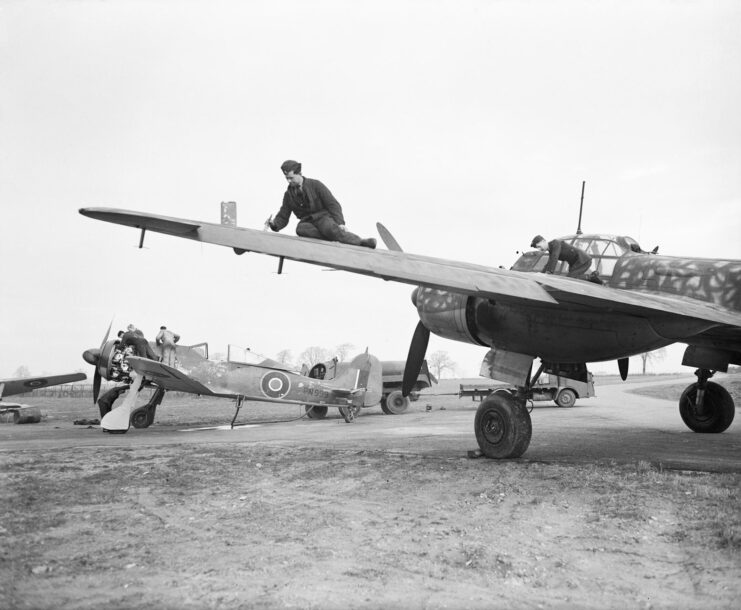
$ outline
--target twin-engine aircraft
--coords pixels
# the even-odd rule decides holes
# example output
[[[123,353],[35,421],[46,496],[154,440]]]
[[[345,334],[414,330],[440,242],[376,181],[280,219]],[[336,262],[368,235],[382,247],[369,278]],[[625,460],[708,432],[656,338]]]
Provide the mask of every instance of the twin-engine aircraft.
[[[324,415],[329,407],[338,408],[346,421],[350,423],[361,408],[378,404],[382,395],[382,381],[381,364],[375,357],[366,352],[355,357],[336,378],[328,381],[307,377],[290,370],[277,361],[261,356],[249,350],[229,346],[227,361],[209,360],[207,343],[190,346],[178,345],[175,349],[175,360],[173,365],[133,355],[131,347],[122,348],[116,340],[108,340],[106,335],[100,347],[86,350],[82,359],[96,367],[95,377],[122,383],[99,398],[100,381],[92,398],[99,403],[102,418],[100,427],[107,432],[126,433],[131,425],[137,428],[146,428],[153,422],[157,407],[161,402],[167,390],[236,400],[237,409],[232,426],[244,401],[270,402],[303,406]],[[146,404],[136,406],[139,392],[147,386],[156,389]],[[114,402],[126,389],[129,393],[119,406],[112,408]]]
[[[555,274],[535,273],[546,263],[540,253],[527,253],[509,270],[406,253],[382,225],[377,227],[389,251],[376,250],[237,227],[122,210],[84,207],[79,213],[95,219],[140,228],[142,245],[146,230],[233,248],[236,253],[255,252],[280,258],[299,261],[418,286],[411,295],[420,319],[413,336],[404,377],[403,394],[408,394],[424,358],[430,334],[490,348],[484,360],[483,374],[519,387],[516,392],[497,392],[481,403],[476,413],[474,429],[482,454],[494,458],[520,457],[529,445],[533,426],[525,403],[528,393],[542,371],[580,379],[586,372],[585,362],[617,360],[622,378],[627,376],[628,357],[680,342],[687,345],[682,364],[696,368],[697,382],[687,387],[679,401],[680,415],[688,427],[697,432],[723,432],[732,422],[735,409],[733,399],[721,385],[708,381],[715,371],[726,371],[730,364],[741,365],[741,261],[670,257],[643,252],[633,238],[602,235],[580,235],[563,238],[590,252],[603,285]],[[543,362],[533,376],[531,368],[536,357]]]

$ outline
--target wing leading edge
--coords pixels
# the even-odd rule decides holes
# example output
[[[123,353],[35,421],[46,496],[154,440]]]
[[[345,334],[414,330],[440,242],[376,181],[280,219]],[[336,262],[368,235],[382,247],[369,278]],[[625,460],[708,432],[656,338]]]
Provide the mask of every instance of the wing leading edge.
[[[274,256],[414,285],[419,285],[502,301],[549,305],[567,303],[650,317],[673,315],[707,322],[709,327],[720,324],[741,327],[741,314],[712,304],[689,299],[605,287],[580,280],[553,275],[527,273],[394,251],[376,250],[255,230],[108,208],[81,208],[80,214],[99,220],[144,229],[217,245]]]
[[[230,227],[223,225],[179,219],[124,210],[101,208],[82,208],[79,213],[94,219],[163,233],[251,252],[255,252],[415,285],[421,285],[468,294],[532,301],[554,304],[555,300],[536,282],[522,274],[513,275],[481,266],[446,264],[440,259],[383,250],[373,250],[336,243],[264,232],[260,230]]]

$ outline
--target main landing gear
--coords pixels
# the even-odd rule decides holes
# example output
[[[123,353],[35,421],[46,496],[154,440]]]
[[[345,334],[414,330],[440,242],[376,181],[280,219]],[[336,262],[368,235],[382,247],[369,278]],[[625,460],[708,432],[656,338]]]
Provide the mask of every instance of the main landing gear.
[[[157,407],[162,401],[166,392],[164,388],[157,386],[148,402],[132,411],[130,417],[130,422],[133,427],[138,428],[147,428],[153,423]],[[106,392],[99,398],[98,403],[101,419],[107,415],[113,408],[114,402],[118,399],[121,394],[130,390],[130,384],[117,386]]]
[[[532,422],[526,404],[527,400],[532,397],[532,389],[546,366],[545,362],[541,364],[533,377],[528,374],[525,386],[512,390],[501,389],[494,392],[483,401],[477,410],[474,423],[475,433],[481,453],[486,457],[500,459],[520,457],[528,448],[532,434]]]
[[[520,457],[528,448],[532,434],[532,425],[530,415],[526,406],[525,393],[518,392],[512,393],[506,390],[498,390],[483,400],[476,413],[474,425],[475,433],[480,450],[486,457],[503,459]]]
[[[163,400],[166,390],[162,387],[157,386],[149,401],[144,405],[133,411],[131,415],[131,423],[134,428],[147,428],[153,423],[157,407]]]
[[[715,372],[707,369],[699,369],[695,371],[698,381],[688,386],[681,395],[679,402],[679,410],[683,421],[693,432],[706,433],[719,433],[725,431],[733,421],[735,413],[734,401],[726,389],[717,383],[707,381]]]

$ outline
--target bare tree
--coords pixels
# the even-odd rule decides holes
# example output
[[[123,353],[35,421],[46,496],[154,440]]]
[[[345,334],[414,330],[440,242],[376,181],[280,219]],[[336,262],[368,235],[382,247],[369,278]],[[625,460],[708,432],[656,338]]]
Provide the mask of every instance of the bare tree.
[[[656,362],[662,360],[666,357],[666,348],[660,348],[660,349],[640,354],[640,357],[642,361],[642,374],[646,375],[647,362]]]
[[[450,357],[447,352],[442,350],[431,353],[427,359],[428,365],[437,379],[440,379],[443,372],[446,371],[455,372],[457,365]]]
[[[330,350],[319,346],[312,346],[305,349],[301,354],[299,358],[300,362],[307,364],[310,368],[315,364],[329,360],[332,356]]]
[[[20,365],[16,370],[14,374],[14,377],[19,377],[23,378],[32,376],[30,371],[28,367],[25,365]]]
[[[282,349],[276,356],[276,360],[281,363],[291,367],[293,367],[292,358],[292,354],[291,350],[287,349]]]
[[[344,362],[348,356],[348,354],[356,347],[350,343],[344,343],[339,345],[335,348],[336,354],[339,362]]]

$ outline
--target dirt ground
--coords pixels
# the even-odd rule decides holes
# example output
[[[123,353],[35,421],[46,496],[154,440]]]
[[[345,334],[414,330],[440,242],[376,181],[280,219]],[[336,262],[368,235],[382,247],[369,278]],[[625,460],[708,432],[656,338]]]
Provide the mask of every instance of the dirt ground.
[[[246,443],[198,444],[190,436],[186,445],[119,447],[94,446],[38,451],[1,452],[0,599],[1,608],[537,608],[542,607],[737,608],[741,592],[741,475],[659,470],[648,463],[579,465],[422,456],[388,452]],[[200,408],[162,409],[160,424],[205,419]],[[48,417],[94,416],[91,407],[60,406]],[[209,416],[223,424],[232,416],[231,406]],[[255,410],[261,419],[275,416],[270,410]],[[286,418],[299,414],[279,412]]]

